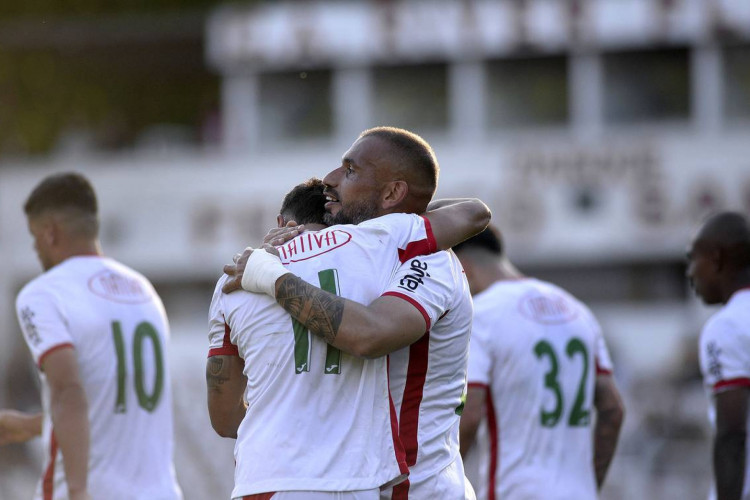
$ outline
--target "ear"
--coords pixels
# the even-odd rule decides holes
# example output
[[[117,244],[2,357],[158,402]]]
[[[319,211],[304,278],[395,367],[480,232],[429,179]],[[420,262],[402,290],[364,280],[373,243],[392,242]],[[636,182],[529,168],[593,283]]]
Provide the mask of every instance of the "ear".
[[[41,235],[44,240],[45,244],[49,247],[53,246],[57,244],[61,241],[62,233],[62,229],[58,222],[55,218],[51,218],[43,227]]]
[[[396,181],[391,181],[386,184],[383,191],[382,204],[382,208],[385,210],[393,208],[404,202],[408,195],[409,191],[408,184],[402,180],[398,180]]]
[[[284,217],[280,214],[278,214],[276,218],[278,228],[282,228],[285,226],[285,222]]]

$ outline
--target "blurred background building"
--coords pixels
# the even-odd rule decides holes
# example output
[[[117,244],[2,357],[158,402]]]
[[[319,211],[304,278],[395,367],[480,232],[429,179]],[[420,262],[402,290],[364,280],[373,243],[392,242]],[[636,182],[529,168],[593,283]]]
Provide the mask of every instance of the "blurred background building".
[[[215,281],[235,251],[260,240],[274,220],[282,195],[300,180],[332,170],[360,131],[373,125],[397,125],[420,133],[434,146],[442,167],[438,196],[477,196],[488,202],[507,240],[510,255],[526,273],[558,283],[589,304],[602,322],[628,409],[624,432],[602,499],[704,499],[710,480],[709,432],[697,361],[697,336],[710,311],[694,299],[684,278],[684,252],[694,227],[709,211],[728,208],[750,212],[750,4],[745,0],[499,0],[243,2],[225,5],[207,0],[157,0],[6,1],[0,7],[0,299],[0,406],[31,409],[39,406],[32,364],[14,317],[13,299],[22,285],[40,272],[20,206],[32,187],[50,171],[79,170],[91,178],[100,195],[105,252],[149,275],[164,299],[172,325],[178,474],[188,499],[227,498],[232,485],[232,443],[214,436],[205,411],[204,384],[207,309]],[[27,498],[39,474],[39,451],[33,444],[0,449],[0,498]]]

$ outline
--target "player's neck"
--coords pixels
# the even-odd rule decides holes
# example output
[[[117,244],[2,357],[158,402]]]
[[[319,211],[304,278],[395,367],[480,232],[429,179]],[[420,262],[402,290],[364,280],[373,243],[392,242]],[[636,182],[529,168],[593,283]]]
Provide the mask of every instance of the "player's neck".
[[[98,239],[93,240],[80,240],[72,241],[59,251],[56,260],[56,265],[72,257],[81,256],[101,256],[103,255],[100,243]]]
[[[526,278],[526,276],[517,269],[507,258],[503,257],[498,263],[496,277],[497,275],[497,280],[517,280]]]
[[[723,298],[723,303],[727,303],[736,292],[743,289],[750,289],[750,269],[745,269],[732,274],[731,278],[722,289],[724,289]]]
[[[506,259],[504,258],[494,262],[490,265],[486,266],[474,277],[475,287],[474,294],[480,293],[499,281],[508,281],[522,279],[526,277]]]

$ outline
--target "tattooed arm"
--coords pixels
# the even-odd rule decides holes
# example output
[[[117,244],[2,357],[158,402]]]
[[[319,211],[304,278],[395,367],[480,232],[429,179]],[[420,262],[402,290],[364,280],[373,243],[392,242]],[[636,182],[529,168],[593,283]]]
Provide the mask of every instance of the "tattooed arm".
[[[237,430],[246,412],[246,408],[243,398],[244,392],[247,384],[247,380],[243,372],[244,362],[241,357],[230,355],[216,355],[208,358],[206,368],[207,398],[208,409],[212,427],[222,437],[237,438]]]
[[[611,375],[596,375],[595,384],[594,404],[597,413],[594,434],[594,466],[598,489],[602,486],[615,451],[624,415],[624,407],[618,390]]]
[[[411,344],[422,336],[426,330],[425,320],[419,311],[405,300],[390,296],[381,296],[368,306],[326,292],[308,283],[291,273],[286,273],[276,281],[276,301],[293,317],[308,328],[313,333],[335,347],[355,356],[372,358],[384,355]]]

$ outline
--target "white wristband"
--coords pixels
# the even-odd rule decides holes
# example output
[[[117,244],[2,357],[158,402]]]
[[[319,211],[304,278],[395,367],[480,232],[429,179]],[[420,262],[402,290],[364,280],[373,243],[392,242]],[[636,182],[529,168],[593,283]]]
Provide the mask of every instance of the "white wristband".
[[[275,285],[278,278],[290,272],[281,264],[278,256],[269,253],[261,248],[253,250],[247,262],[241,281],[242,288],[247,291],[257,293],[264,293],[275,299]]]

